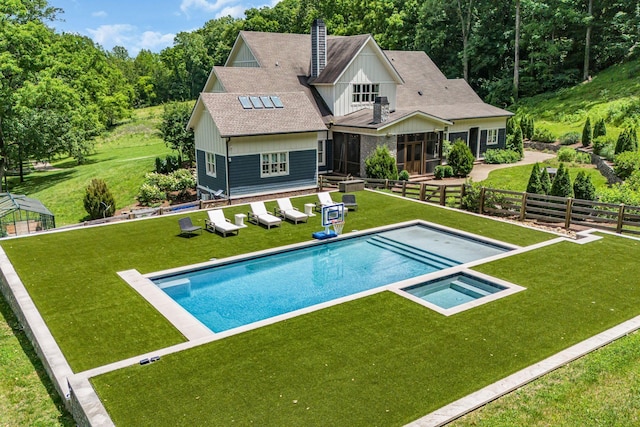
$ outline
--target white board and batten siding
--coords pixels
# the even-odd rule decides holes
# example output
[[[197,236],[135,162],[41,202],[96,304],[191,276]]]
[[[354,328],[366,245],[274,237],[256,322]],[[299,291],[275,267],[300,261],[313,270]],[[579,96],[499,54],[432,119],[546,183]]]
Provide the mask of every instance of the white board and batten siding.
[[[316,131],[304,133],[254,136],[242,137],[232,137],[229,143],[229,157],[237,156],[277,152],[284,152],[308,150],[317,150],[318,134]]]
[[[239,44],[235,46],[229,57],[225,66],[230,67],[243,67],[256,68],[261,67],[249,48],[242,38],[239,38],[237,42]]]
[[[465,132],[472,128],[476,127],[481,130],[486,129],[506,128],[506,117],[492,117],[494,118],[477,119],[459,120],[455,120],[453,125],[449,125],[449,132]]]
[[[422,115],[417,114],[412,117],[403,120],[382,130],[383,133],[388,133],[398,135],[423,133],[443,131],[446,125],[439,121],[431,119]]]
[[[225,139],[221,137],[220,133],[211,116],[203,109],[200,119],[198,122],[194,131],[195,141],[195,149],[207,152],[214,153],[219,155],[226,156],[226,143]]]
[[[316,88],[332,111],[335,116],[343,116],[363,108],[362,104],[353,105],[352,101],[353,89],[353,84],[379,84],[379,95],[388,97],[390,110],[394,110],[396,103],[396,91],[397,83],[389,71],[381,62],[379,57],[369,43],[368,43],[350,64],[335,85],[317,85]]]

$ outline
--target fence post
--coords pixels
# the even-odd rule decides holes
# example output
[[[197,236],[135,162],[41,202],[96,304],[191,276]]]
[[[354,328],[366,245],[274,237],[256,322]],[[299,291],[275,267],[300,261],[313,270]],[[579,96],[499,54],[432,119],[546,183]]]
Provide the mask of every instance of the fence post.
[[[528,195],[528,193],[524,192],[522,198],[520,216],[520,221],[524,221],[526,217],[526,207]]]
[[[426,184],[423,182],[421,182],[420,185],[420,194],[419,199],[420,201],[424,201],[425,200]]]
[[[402,197],[406,197],[406,185],[407,181],[402,181]]]
[[[569,230],[571,223],[571,216],[573,201],[572,197],[567,199],[567,204],[565,218],[565,228]]]
[[[446,185],[441,185],[439,186],[440,190],[440,204],[441,206],[445,206],[446,202]]]
[[[484,208],[485,196],[485,192],[486,188],[483,186],[481,189],[479,207],[479,214],[483,214]]]
[[[323,191],[323,187],[324,175],[320,175],[319,178],[319,191]]]
[[[621,232],[622,234],[622,228],[623,224],[625,207],[624,203],[623,202],[620,206],[618,214],[617,224],[616,233],[620,234]]]
[[[203,210],[204,208],[204,202],[201,198],[199,201],[199,210]]]

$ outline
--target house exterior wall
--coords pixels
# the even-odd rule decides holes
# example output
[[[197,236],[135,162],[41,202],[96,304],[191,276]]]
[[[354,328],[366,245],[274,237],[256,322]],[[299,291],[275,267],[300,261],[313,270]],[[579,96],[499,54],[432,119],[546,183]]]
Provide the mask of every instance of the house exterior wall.
[[[383,130],[384,132],[398,135],[402,134],[417,133],[423,133],[441,131],[444,129],[445,125],[440,122],[421,116],[415,116],[410,118],[406,119]]]
[[[473,146],[473,144],[469,139],[469,129],[474,127],[479,129],[478,135],[479,143],[478,153],[473,153],[474,155],[479,154],[478,158],[482,159],[487,149],[504,149],[506,145],[506,117],[498,117],[496,118],[461,120],[456,121],[453,125],[449,127],[449,134],[448,139],[452,142],[459,138],[463,139],[467,144]],[[487,146],[487,133],[489,129],[498,129],[498,144]]]
[[[390,110],[395,110],[396,106],[396,90],[397,84],[393,77],[381,62],[381,61],[369,42],[347,68],[335,85],[320,85],[316,86],[320,94],[335,116],[343,116],[363,108],[372,108],[372,104],[352,104],[353,84],[361,83],[379,84],[379,96],[387,96]]]
[[[222,188],[226,193],[227,184],[226,179],[225,156],[216,154],[216,177],[211,176],[206,173],[206,152],[196,149],[196,160],[197,184],[201,189],[214,191]]]
[[[229,57],[225,66],[236,67],[250,67],[257,68],[260,66],[257,61],[253,54],[244,41],[240,38],[238,41],[239,45],[236,46],[234,50]]]
[[[196,150],[200,150],[222,155],[226,155],[226,146],[224,138],[222,138],[210,114],[204,108],[199,120],[194,130],[195,146]]]

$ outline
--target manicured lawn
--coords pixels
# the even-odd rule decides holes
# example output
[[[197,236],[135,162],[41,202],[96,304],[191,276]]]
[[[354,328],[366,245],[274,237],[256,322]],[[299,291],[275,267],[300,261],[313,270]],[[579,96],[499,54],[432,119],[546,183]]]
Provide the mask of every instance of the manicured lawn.
[[[116,272],[134,268],[146,273],[298,242],[311,240],[311,232],[322,229],[318,215],[305,224],[294,225],[287,223],[280,228],[268,230],[253,225],[241,231],[239,235],[225,238],[207,233],[190,239],[177,237],[179,230],[175,215],[153,219],[4,241],[2,245],[29,291],[73,369],[77,372],[181,342],[185,339],[142,298],[117,276]],[[346,219],[345,231],[364,229],[418,218],[454,227],[519,245],[524,245],[549,239],[548,234],[415,202],[369,192],[359,192],[357,197],[360,208]],[[315,195],[293,199],[294,205],[300,208],[306,203],[318,199]],[[247,206],[232,206],[225,212],[229,219],[235,213],[247,213]],[[190,213],[196,224],[204,225],[205,212]],[[272,209],[275,203],[267,202],[267,208]]]
[[[447,318],[389,292],[384,292],[165,357],[158,363],[147,366],[134,366],[94,378],[93,383],[117,425],[230,425],[403,425],[437,408],[621,322],[639,314],[640,289],[636,281],[640,268],[634,261],[640,254],[640,242],[608,236],[602,240],[586,245],[562,243],[481,266],[478,270],[524,285],[526,291]]]

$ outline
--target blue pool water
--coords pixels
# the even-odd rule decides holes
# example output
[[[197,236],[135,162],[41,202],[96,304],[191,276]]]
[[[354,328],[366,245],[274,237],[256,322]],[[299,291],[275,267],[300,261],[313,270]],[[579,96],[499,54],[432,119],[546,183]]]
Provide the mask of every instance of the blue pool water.
[[[328,242],[312,246],[169,276],[154,278],[154,282],[179,304],[214,332],[220,332],[307,307],[482,258],[504,252],[508,249],[420,225],[416,225],[368,235]]]
[[[402,289],[415,296],[438,306],[444,309],[452,308],[504,290],[505,287],[461,273]]]

